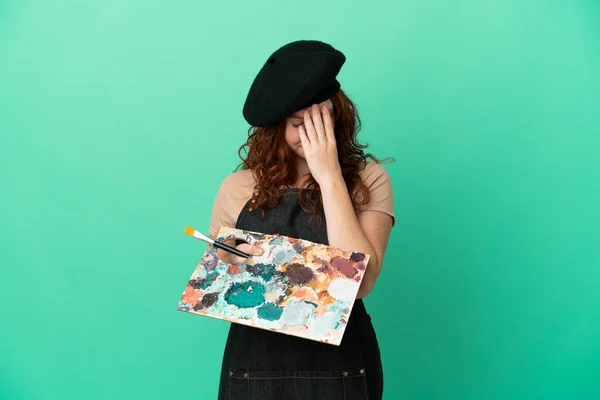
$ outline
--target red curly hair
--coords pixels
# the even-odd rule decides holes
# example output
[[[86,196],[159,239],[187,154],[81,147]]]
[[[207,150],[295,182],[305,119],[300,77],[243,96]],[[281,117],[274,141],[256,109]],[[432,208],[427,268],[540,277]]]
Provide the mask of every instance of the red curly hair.
[[[264,207],[272,208],[278,205],[281,197],[280,187],[293,185],[298,179],[296,167],[296,156],[291,150],[285,140],[286,118],[279,123],[265,127],[250,127],[248,133],[248,141],[239,148],[238,154],[243,161],[233,171],[253,169],[257,192],[253,209],[261,209],[261,218],[264,219]],[[359,205],[366,205],[369,201],[369,193],[368,189],[360,177],[359,172],[366,167],[368,157],[379,164],[383,162],[370,153],[364,154],[363,149],[368,147],[357,142],[356,137],[361,128],[361,121],[355,105],[341,89],[331,100],[333,104],[335,135],[337,146],[338,157],[344,180],[348,189],[355,211]],[[298,198],[303,209],[310,212],[318,218],[320,227],[321,219],[319,208],[322,203],[322,197],[318,183],[311,177],[303,184],[298,193]],[[249,147],[246,158],[242,155],[242,151],[245,147]]]

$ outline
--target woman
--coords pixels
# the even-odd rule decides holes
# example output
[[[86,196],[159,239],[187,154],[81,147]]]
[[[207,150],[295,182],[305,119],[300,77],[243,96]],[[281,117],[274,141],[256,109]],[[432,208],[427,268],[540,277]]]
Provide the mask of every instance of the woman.
[[[360,128],[360,119],[352,102],[341,89],[336,78],[346,57],[328,44],[318,41],[296,41],[283,46],[269,57],[252,84],[242,113],[250,126],[248,142],[241,147],[249,147],[247,158],[242,157],[242,170],[232,173],[224,179],[215,199],[210,225],[210,236],[215,238],[221,225],[270,234],[275,233],[370,254],[370,259],[340,347],[239,324],[231,324],[223,359],[218,399],[381,399],[383,389],[383,374],[377,338],[362,299],[370,293],[380,272],[391,229],[395,222],[390,177],[374,156],[361,152],[366,146],[356,143],[356,135]],[[241,263],[244,259],[218,249],[218,258],[232,264]],[[237,248],[249,254],[262,254],[262,249],[237,240]],[[376,161],[367,163],[367,157]]]

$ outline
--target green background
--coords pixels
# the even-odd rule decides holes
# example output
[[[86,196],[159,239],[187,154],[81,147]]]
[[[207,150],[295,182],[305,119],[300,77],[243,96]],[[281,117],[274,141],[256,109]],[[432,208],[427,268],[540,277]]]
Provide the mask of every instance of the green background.
[[[296,39],[322,39],[343,51],[348,59],[338,79],[356,102],[365,126],[359,137],[378,158],[394,157],[397,162],[385,165],[392,178],[397,215],[380,281],[366,301],[380,341],[385,368],[385,399],[600,399],[600,77],[600,6],[596,0],[551,1],[547,0],[457,1],[428,0],[331,2],[238,1],[234,2],[120,0],[90,1],[1,0],[0,5],[0,268],[0,399],[214,399],[228,323],[176,311],[177,302],[206,246],[182,233],[187,224],[207,233],[213,199],[222,180],[240,161],[236,152],[248,133],[240,111],[251,81],[270,53],[283,44]]]

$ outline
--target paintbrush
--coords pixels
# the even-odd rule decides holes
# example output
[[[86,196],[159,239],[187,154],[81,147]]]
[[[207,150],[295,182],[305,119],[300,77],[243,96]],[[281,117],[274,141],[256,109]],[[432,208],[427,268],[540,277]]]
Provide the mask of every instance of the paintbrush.
[[[250,257],[251,255],[245,253],[235,248],[221,242],[216,241],[209,237],[188,226],[186,227],[184,232],[189,235],[201,240],[207,243],[211,244],[216,247],[229,252],[244,258]]]

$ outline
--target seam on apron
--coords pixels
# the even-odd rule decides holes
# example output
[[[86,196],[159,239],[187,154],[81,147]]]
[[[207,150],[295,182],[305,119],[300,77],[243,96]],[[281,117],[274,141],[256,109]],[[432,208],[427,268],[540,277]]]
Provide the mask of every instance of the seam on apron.
[[[363,379],[365,392],[365,397],[367,400],[371,399],[369,397],[368,391],[368,387],[366,378],[367,370],[365,366],[364,371],[365,371],[363,375]]]
[[[296,373],[294,370],[294,379],[295,395],[295,400],[297,400],[298,396],[297,382],[296,377]]]

